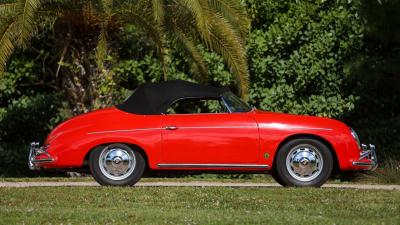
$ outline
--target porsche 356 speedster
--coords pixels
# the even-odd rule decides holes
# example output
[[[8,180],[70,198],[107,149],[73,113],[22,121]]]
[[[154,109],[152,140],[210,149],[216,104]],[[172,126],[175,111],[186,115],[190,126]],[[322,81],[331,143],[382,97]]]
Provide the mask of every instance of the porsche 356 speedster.
[[[163,171],[172,170],[217,172],[222,171],[242,173],[257,173],[270,172],[277,182],[285,186],[320,186],[327,180],[334,170],[374,170],[377,165],[375,146],[361,144],[355,131],[340,121],[321,117],[294,115],[261,111],[249,106],[227,89],[207,86],[178,80],[158,83],[149,83],[139,86],[127,100],[120,105],[80,115],[61,123],[51,132],[41,146],[36,141],[30,145],[29,164],[30,169],[49,169],[53,168],[71,170],[78,168],[87,168],[97,182],[103,185],[133,185],[139,181],[145,170],[154,171]]]

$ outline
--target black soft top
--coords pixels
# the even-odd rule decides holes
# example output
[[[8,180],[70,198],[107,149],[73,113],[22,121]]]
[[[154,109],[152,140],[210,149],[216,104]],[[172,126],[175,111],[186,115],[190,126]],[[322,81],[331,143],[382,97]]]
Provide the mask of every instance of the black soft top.
[[[171,104],[177,100],[185,98],[219,98],[223,93],[229,90],[225,88],[220,88],[203,85],[181,80],[173,80],[157,83],[147,83],[140,85],[126,101],[116,106],[119,109],[123,111],[136,114],[155,115],[164,113]]]

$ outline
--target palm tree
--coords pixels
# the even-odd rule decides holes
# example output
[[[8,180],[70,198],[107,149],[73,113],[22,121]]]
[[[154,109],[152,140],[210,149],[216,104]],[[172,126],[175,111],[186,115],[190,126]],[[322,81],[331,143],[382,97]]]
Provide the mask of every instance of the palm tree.
[[[249,22],[240,4],[240,0],[123,0],[119,1],[107,0],[11,0],[6,3],[0,3],[0,71],[4,70],[8,59],[15,49],[21,47],[27,47],[32,37],[44,27],[51,25],[60,35],[60,60],[56,74],[57,76],[66,57],[73,55],[78,67],[72,75],[71,80],[87,79],[87,76],[102,70],[106,56],[110,52],[109,45],[110,36],[125,24],[133,24],[142,29],[155,44],[160,60],[163,65],[164,79],[168,78],[169,51],[172,42],[192,59],[192,71],[204,78],[208,73],[207,67],[196,45],[203,43],[207,48],[220,54],[224,59],[235,78],[240,93],[245,94],[248,90],[248,73],[244,41],[249,29]],[[94,48],[97,67],[93,68],[88,61],[89,53],[93,53]]]

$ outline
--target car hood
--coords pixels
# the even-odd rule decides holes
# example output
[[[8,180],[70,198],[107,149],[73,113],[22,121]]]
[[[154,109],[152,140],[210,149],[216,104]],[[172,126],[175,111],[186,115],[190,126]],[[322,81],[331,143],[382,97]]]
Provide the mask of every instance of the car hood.
[[[301,129],[308,130],[312,129],[327,130],[333,130],[342,131],[349,130],[348,126],[342,122],[337,120],[328,118],[313,116],[298,115],[281,113],[261,111],[262,110],[254,110],[255,118],[257,122],[260,127],[280,129]]]

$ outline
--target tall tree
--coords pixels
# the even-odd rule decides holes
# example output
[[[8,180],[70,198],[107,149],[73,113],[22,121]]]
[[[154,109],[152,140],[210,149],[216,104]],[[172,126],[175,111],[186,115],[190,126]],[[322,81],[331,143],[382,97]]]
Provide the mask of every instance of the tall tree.
[[[248,90],[248,72],[244,41],[249,29],[249,22],[238,0],[130,0],[126,1],[98,0],[12,0],[0,4],[0,71],[5,69],[8,58],[18,47],[26,48],[33,37],[45,27],[51,26],[58,36],[57,46],[60,50],[58,67],[54,76],[61,74],[65,77],[64,84],[69,90],[69,95],[77,103],[79,111],[87,111],[86,106],[96,98],[95,78],[109,69],[105,59],[112,49],[110,43],[125,24],[133,24],[142,29],[154,43],[163,66],[164,79],[168,79],[168,67],[171,44],[185,52],[192,62],[192,72],[206,81],[208,70],[197,45],[202,42],[207,48],[221,54],[235,78],[240,93],[246,94]]]

